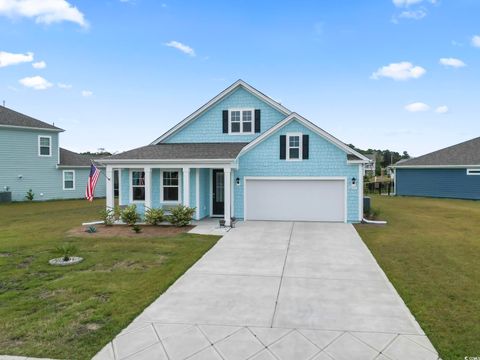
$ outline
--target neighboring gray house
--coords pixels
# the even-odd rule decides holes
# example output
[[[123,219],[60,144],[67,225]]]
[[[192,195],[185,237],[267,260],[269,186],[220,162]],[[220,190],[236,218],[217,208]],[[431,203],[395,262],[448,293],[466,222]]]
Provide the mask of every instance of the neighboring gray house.
[[[85,190],[90,168],[90,157],[75,153],[59,147],[59,134],[64,130],[2,106],[0,106],[0,191],[11,191],[13,201],[23,201],[28,190],[32,189],[35,195],[34,200],[84,198]],[[105,197],[105,181],[98,181],[95,197]]]
[[[473,199],[480,200],[480,136],[471,140],[455,145],[418,157],[412,159],[399,161],[391,167],[394,171],[395,187],[396,195],[403,195],[448,198]]]
[[[376,162],[377,154],[375,153],[371,154],[366,154],[365,157],[367,157],[370,161],[369,163],[365,164],[364,170],[366,175],[376,176],[375,175],[376,166]]]

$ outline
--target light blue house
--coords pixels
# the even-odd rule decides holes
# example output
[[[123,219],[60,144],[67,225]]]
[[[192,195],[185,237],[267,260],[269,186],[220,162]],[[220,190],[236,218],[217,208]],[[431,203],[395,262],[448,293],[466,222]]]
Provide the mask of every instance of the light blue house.
[[[480,136],[479,137],[415,158],[399,162],[393,166],[395,185],[395,191],[396,195],[401,195],[446,198],[451,198],[480,200]]]
[[[196,208],[196,219],[207,217],[223,217],[228,226],[232,218],[251,220],[277,220],[359,222],[363,215],[363,167],[369,160],[317,126],[296,113],[292,112],[246,83],[240,79],[149,145],[112,156],[100,161],[106,165],[107,177],[113,179],[114,171],[119,173],[120,205],[135,204],[141,212],[146,208],[166,207],[181,204]],[[113,207],[113,181],[107,181],[107,207]]]
[[[64,130],[4,107],[0,105],[0,191],[6,191],[11,192],[12,201],[23,201],[27,192],[31,189],[34,194],[34,200],[68,199],[77,198],[83,198],[90,168],[90,161],[89,157],[75,153],[59,147],[59,136]],[[95,193],[95,197],[105,197],[105,181],[99,181]]]

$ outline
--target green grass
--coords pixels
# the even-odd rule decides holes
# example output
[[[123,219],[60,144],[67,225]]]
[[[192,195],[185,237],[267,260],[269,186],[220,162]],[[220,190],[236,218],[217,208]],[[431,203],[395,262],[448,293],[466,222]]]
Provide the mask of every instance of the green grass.
[[[0,236],[0,354],[76,359],[89,359],[126,326],[149,304],[163,292],[198,259],[217,242],[218,237],[183,234],[171,237],[145,238],[69,238],[65,232],[85,221],[96,219],[105,201],[97,201],[92,205],[85,200],[36,203],[17,203],[0,206],[1,231]],[[48,264],[49,259],[56,257],[55,248],[65,242],[73,243],[78,249],[78,255],[84,257],[85,261],[77,265],[66,267],[55,267]]]
[[[480,202],[456,200],[397,197],[381,197],[377,196],[372,198],[373,207],[380,210],[380,217],[388,221],[387,226],[356,225],[357,229],[383,269],[441,355],[443,359],[463,359],[467,356],[480,356]]]

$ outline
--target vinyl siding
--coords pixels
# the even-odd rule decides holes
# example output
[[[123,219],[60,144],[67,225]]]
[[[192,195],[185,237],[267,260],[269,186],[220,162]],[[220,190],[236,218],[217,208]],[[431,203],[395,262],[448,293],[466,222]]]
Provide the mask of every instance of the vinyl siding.
[[[358,181],[360,164],[348,165],[346,153],[335,145],[310,130],[297,121],[293,121],[273,134],[248,152],[239,158],[239,170],[233,173],[233,179],[240,178],[240,185],[234,185],[234,212],[236,217],[243,218],[244,210],[244,176],[322,176],[347,177],[347,222],[358,222],[360,218],[359,209],[359,186],[353,188],[350,181],[354,176]],[[309,159],[300,161],[279,160],[280,135],[285,135],[290,132],[298,132],[309,135]],[[312,199],[312,201],[321,201],[321,199]]]
[[[37,130],[0,128],[0,192],[8,186],[12,194],[12,201],[25,201],[25,194],[31,188],[35,195],[34,200],[41,200],[83,198],[85,193],[86,180],[90,169],[72,168],[67,170],[75,170],[75,190],[63,190],[63,169],[57,169],[58,160],[59,134],[55,132]],[[51,156],[45,157],[38,155],[38,136],[51,136]],[[96,197],[105,197],[105,182],[100,177],[95,193]]]
[[[480,176],[470,175],[466,175],[466,168],[458,169],[404,169],[396,168],[396,195],[433,197],[446,198],[471,199],[480,200]]]
[[[232,108],[252,108],[261,110],[261,133],[270,128],[285,118],[286,116],[247,91],[242,88],[240,88],[235,91],[195,119],[186,126],[163,141],[169,143],[213,142],[249,142],[261,134],[257,133],[246,135],[236,135],[224,134],[222,124],[222,111]]]

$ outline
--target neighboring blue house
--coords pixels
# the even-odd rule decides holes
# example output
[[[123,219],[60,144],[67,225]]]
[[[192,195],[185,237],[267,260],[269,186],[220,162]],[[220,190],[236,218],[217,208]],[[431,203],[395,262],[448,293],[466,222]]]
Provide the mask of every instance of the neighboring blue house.
[[[480,137],[452,146],[415,158],[407,160],[403,160],[393,166],[395,185],[395,195],[422,196],[427,197],[450,198],[469,199],[480,200]]]
[[[223,217],[229,226],[231,217],[249,220],[281,220],[359,222],[363,215],[363,167],[369,160],[303,117],[289,110],[244,82],[240,79],[149,145],[100,160],[106,166],[107,176],[112,179],[115,171],[119,171],[120,205],[136,203],[141,213],[146,207],[167,207],[177,204],[184,204],[196,208],[196,219],[207,217]],[[113,207],[113,181],[107,181],[107,207]]]
[[[66,150],[59,147],[59,133],[65,131],[49,124],[19,113],[0,105],[0,191],[11,191],[12,201],[23,201],[28,190],[31,189],[35,195],[33,200],[43,200],[81,198],[85,197],[85,189],[89,173],[90,161],[89,157]],[[105,181],[99,181],[95,193],[96,197],[105,197]]]

